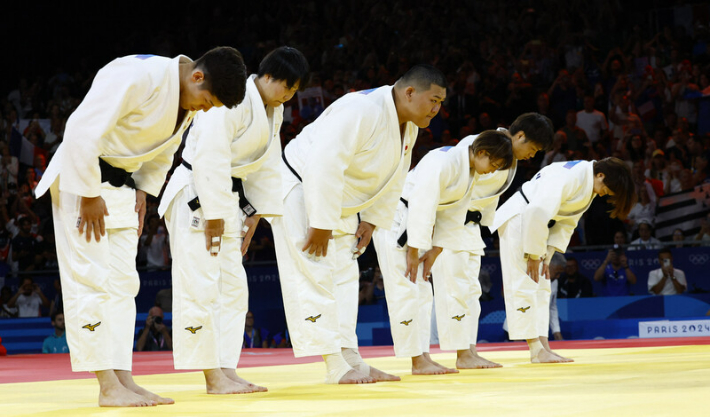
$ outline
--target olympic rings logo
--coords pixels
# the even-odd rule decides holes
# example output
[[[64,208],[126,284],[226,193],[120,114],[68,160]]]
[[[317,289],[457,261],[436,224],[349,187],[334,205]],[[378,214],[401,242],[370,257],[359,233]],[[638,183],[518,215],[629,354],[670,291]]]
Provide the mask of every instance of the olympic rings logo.
[[[585,259],[580,262],[583,269],[590,270],[596,270],[601,264],[601,260],[597,259]]]
[[[693,254],[689,256],[689,261],[694,265],[702,265],[706,263],[710,260],[710,256],[707,254]]]
[[[494,264],[487,264],[489,265],[484,265],[480,268],[482,269],[487,273],[490,275],[494,274],[498,269],[498,266]]]

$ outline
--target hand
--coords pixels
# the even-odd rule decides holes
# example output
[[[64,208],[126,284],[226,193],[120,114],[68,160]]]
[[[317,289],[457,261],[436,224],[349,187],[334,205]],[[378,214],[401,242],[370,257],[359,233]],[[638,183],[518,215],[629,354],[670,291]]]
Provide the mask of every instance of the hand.
[[[80,206],[80,214],[79,235],[84,234],[84,228],[86,225],[86,241],[90,243],[92,231],[97,242],[100,242],[100,237],[105,235],[105,228],[104,217],[109,215],[105,202],[101,196],[95,197],[81,197]]]
[[[418,266],[419,263],[418,248],[408,247],[406,255],[406,263],[405,278],[409,278],[411,282],[415,283],[417,278]]]
[[[210,252],[211,256],[216,257],[221,249],[221,238],[224,233],[224,219],[213,219],[211,220],[206,220],[204,233],[205,237],[206,250]],[[217,252],[211,252],[211,248],[214,246],[217,247]],[[220,238],[218,242],[213,243],[213,238],[215,237]]]
[[[310,227],[309,228],[306,242],[301,251],[308,251],[308,254],[314,254],[317,256],[327,256],[327,250],[328,242],[332,237],[332,230],[319,229]]]
[[[371,239],[373,233],[376,226],[370,223],[361,220],[355,235],[359,239],[356,247],[359,253],[368,245]]]
[[[542,262],[542,259],[534,260],[530,258],[529,258],[527,262],[527,274],[534,282],[538,283],[539,281],[539,270],[540,262]]]
[[[429,281],[431,274],[431,269],[435,261],[443,249],[440,247],[434,247],[426,252],[419,260],[420,263],[423,263],[423,276],[425,281]]]
[[[146,321],[146,327],[148,328],[152,327],[154,319],[154,316],[147,316]]]
[[[144,225],[144,221],[146,212],[146,192],[141,190],[136,190],[136,199],[135,212],[138,213],[139,226],[138,227],[138,236],[141,236]]]
[[[553,335],[554,339],[559,341],[560,340],[564,340],[560,332],[555,332]]]
[[[549,266],[548,264],[543,262],[542,275],[548,280],[550,280],[551,279],[549,271]]]
[[[243,233],[243,239],[241,248],[242,256],[245,256],[249,247],[255,231],[258,226],[261,215],[255,215],[245,218],[244,225],[248,227],[247,231]]]
[[[613,250],[611,249],[609,249],[606,257],[604,263],[608,263],[612,260],[611,259],[613,253]]]
[[[161,323],[159,324],[155,324],[154,327],[157,332],[162,332],[167,330],[165,324]]]
[[[33,287],[33,291],[38,294],[38,295],[42,293],[40,286],[36,283],[35,283],[31,286]]]

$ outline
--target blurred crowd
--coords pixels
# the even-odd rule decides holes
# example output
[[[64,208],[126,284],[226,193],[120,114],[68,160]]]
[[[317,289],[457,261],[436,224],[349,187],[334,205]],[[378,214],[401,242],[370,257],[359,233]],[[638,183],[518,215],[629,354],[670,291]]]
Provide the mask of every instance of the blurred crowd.
[[[444,0],[437,2],[350,0],[315,2],[285,2],[267,13],[253,5],[238,4],[210,6],[177,17],[179,24],[136,25],[92,56],[74,47],[64,60],[22,73],[6,91],[0,91],[0,224],[0,275],[56,269],[50,198],[34,199],[32,193],[62,139],[66,121],[85,95],[97,70],[113,57],[146,52],[167,56],[182,54],[196,56],[214,45],[236,45],[253,73],[260,59],[271,49],[284,44],[296,47],[305,53],[313,70],[310,88],[317,100],[300,100],[298,94],[286,107],[281,139],[285,145],[335,100],[349,92],[392,83],[414,63],[426,62],[441,68],[450,82],[444,106],[429,128],[421,130],[414,153],[414,163],[433,148],[454,144],[463,137],[510,124],[521,113],[533,111],[549,116],[557,130],[553,149],[521,164],[516,181],[521,184],[546,164],[565,160],[619,157],[628,162],[636,180],[639,201],[626,222],[609,219],[604,199],[594,202],[571,245],[614,244],[616,232],[623,243],[654,237],[656,201],[664,195],[684,191],[708,181],[710,174],[710,6],[682,1],[502,1]],[[137,260],[140,267],[164,268],[170,265],[169,245],[164,225],[156,213],[158,200],[152,197]],[[247,256],[251,263],[276,259],[268,223],[262,221]],[[677,229],[683,239],[710,240],[706,221],[700,232]],[[375,258],[370,250],[361,261],[371,267]]]

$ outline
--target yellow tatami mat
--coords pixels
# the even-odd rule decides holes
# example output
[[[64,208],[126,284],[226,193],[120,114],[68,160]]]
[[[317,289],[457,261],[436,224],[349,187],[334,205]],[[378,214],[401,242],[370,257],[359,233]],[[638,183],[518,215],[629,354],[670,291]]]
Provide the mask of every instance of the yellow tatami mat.
[[[240,369],[240,376],[269,388],[269,392],[243,395],[213,396],[204,393],[204,381],[201,373],[166,374],[135,377],[138,383],[155,392],[176,399],[175,405],[133,409],[97,407],[98,384],[94,379],[0,384],[0,416],[241,416],[347,416],[370,417],[395,416],[510,416],[522,417],[541,416],[710,416],[710,345],[662,347],[559,350],[560,354],[574,358],[575,364],[531,365],[526,351],[506,351],[486,352],[485,356],[504,365],[499,369],[463,371],[458,375],[412,376],[408,359],[383,358],[367,359],[371,365],[402,376],[402,381],[354,386],[323,385],[324,365],[320,363]],[[435,354],[432,358],[448,366],[454,366],[454,354]]]

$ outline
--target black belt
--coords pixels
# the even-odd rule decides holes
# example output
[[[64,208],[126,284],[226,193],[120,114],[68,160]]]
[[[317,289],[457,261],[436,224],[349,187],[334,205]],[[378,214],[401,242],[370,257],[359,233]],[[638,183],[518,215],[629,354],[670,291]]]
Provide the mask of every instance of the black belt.
[[[257,210],[250,204],[245,195],[242,180],[243,179],[239,178],[231,177],[232,181],[232,192],[237,192],[239,196],[239,205],[241,209],[247,217],[250,217],[257,213]],[[199,197],[195,197],[195,198],[189,201],[188,205],[192,211],[194,211],[201,207],[201,203],[199,201]],[[187,168],[187,169],[192,170],[192,165],[189,163],[183,160],[181,164]]]
[[[529,203],[529,201],[523,191],[522,186],[518,189],[518,191],[525,200],[528,205]],[[548,222],[547,228],[551,228],[556,224],[556,220],[552,219]]]
[[[400,247],[404,247],[406,245],[408,238],[406,229],[405,229],[401,236],[398,238],[397,242]],[[400,196],[400,200],[408,209],[408,201]]]
[[[303,182],[301,177],[289,163],[286,158],[285,153],[286,152],[282,152],[282,158],[284,162],[289,169],[293,174],[299,181],[299,182]]]
[[[99,165],[101,173],[101,183],[107,182],[114,187],[122,187],[124,184],[131,188],[136,189],[135,180],[132,178],[132,174],[120,168],[114,167],[99,157]]]

